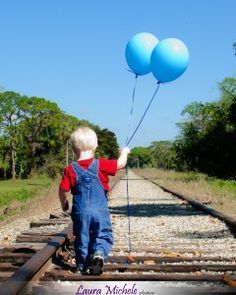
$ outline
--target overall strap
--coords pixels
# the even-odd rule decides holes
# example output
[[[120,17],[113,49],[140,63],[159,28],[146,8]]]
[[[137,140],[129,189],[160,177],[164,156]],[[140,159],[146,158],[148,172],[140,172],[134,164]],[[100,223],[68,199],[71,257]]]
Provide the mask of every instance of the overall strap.
[[[103,184],[102,183],[99,177],[99,160],[97,159],[93,159],[92,163],[91,163],[87,169],[88,170],[83,169],[78,163],[79,162],[73,161],[71,164],[72,167],[76,175],[76,185],[78,185],[81,180],[86,179],[86,177],[92,177],[92,178],[97,180],[103,190],[104,190]]]
[[[97,176],[98,176],[99,165],[99,161],[96,159],[94,159],[87,169],[87,170],[84,169],[75,161],[72,162],[71,165],[72,166],[77,178],[88,172],[88,173],[92,173],[92,175]]]
[[[97,176],[98,176],[99,165],[99,161],[96,159],[94,159],[90,165],[87,170],[90,172],[91,172]]]
[[[75,161],[74,160],[71,164],[71,167],[72,165],[74,171],[76,175],[76,177],[78,177],[84,173],[86,171]]]

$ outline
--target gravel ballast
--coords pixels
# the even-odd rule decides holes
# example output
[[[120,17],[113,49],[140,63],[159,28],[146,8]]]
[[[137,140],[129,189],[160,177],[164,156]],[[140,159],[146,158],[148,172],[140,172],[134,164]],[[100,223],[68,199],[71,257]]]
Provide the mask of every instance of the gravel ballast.
[[[133,246],[143,246],[149,247],[153,245],[157,247],[165,243],[170,245],[166,248],[174,248],[181,244],[188,244],[188,248],[202,249],[200,248],[209,249],[213,252],[224,249],[226,253],[219,253],[227,256],[226,250],[235,251],[236,247],[236,243],[235,239],[224,222],[205,213],[198,211],[186,202],[177,198],[166,192],[154,184],[137,176],[131,171],[129,171],[130,222],[131,222],[131,241]],[[110,205],[110,209],[113,227],[115,245],[124,245],[128,246],[128,226],[127,209],[126,180],[121,180],[113,190],[111,194]]]

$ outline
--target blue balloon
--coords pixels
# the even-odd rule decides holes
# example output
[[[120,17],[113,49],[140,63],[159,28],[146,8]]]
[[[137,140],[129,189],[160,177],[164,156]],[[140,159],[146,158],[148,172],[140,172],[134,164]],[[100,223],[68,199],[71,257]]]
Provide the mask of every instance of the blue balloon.
[[[168,38],[159,42],[152,52],[151,61],[151,66],[152,72],[156,79],[161,83],[168,82],[172,81],[176,79],[181,75],[182,75],[187,68],[189,60],[189,52],[185,44],[181,41],[175,38]]]
[[[143,75],[147,74],[152,71],[151,70],[151,64],[150,66],[151,59],[151,55],[153,50],[159,41],[155,36],[149,33],[148,33],[142,32],[144,33],[139,33],[133,36],[126,46],[125,55],[126,61],[129,67],[132,71],[134,73],[137,75]]]

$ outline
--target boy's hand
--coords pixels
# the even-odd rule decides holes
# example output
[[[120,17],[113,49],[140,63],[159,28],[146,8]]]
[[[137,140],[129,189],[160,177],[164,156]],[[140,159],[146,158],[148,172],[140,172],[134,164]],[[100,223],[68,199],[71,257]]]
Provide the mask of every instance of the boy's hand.
[[[68,200],[65,200],[64,203],[61,203],[61,207],[64,212],[68,210],[69,208],[69,204]]]
[[[59,197],[61,205],[61,207],[63,211],[67,211],[69,208],[69,203],[67,198],[68,192],[64,191],[63,189],[59,188]]]
[[[130,153],[130,149],[127,147],[123,147],[125,148],[122,148],[120,155],[117,161],[117,169],[121,169],[125,167],[126,166],[128,154]]]
[[[124,147],[123,149],[122,147],[121,153],[127,154],[127,156],[130,152],[130,149],[128,147]]]

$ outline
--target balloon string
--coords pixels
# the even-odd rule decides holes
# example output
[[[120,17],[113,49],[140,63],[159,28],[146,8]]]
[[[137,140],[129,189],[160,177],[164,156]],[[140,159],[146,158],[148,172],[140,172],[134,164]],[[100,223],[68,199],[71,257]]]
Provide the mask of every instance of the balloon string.
[[[128,239],[129,249],[129,253],[130,255],[132,251],[131,236],[131,221],[130,217],[131,215],[130,204],[129,187],[128,169],[128,168],[127,164],[125,168],[126,174],[126,190],[127,206],[128,223]]]
[[[157,87],[147,106],[141,118],[132,134],[129,139],[127,138],[126,142],[126,146],[128,146],[134,137],[138,130],[148,111],[158,91],[161,83],[159,80],[157,83]]]
[[[131,240],[131,229],[130,210],[130,201],[129,190],[128,171],[128,167],[127,164],[125,168],[126,172],[126,189],[127,207],[128,225],[128,235],[129,253],[131,254],[132,249]],[[126,147],[127,145],[127,141],[128,143],[130,125],[134,109],[135,98],[137,83],[138,74],[135,74],[135,81],[132,96],[131,108],[129,118],[127,135],[126,142]]]
[[[127,205],[128,225],[128,238],[129,250],[129,254],[133,253],[132,252],[131,233],[131,217],[130,219],[131,214],[130,205],[129,186],[128,170],[128,166],[126,164],[126,189]],[[157,85],[157,87],[154,93],[145,110],[138,124],[130,138],[129,139],[127,135],[126,144],[127,147],[135,135],[138,130],[148,111],[157,93],[160,86],[160,82],[158,80]],[[133,91],[132,100],[132,105],[130,115],[130,121],[132,116],[134,107],[135,95],[136,90],[137,78],[138,77],[136,74],[135,79],[135,83]]]
[[[132,117],[134,106],[135,97],[136,91],[137,81],[138,75],[135,75],[135,85],[133,90],[132,101],[132,105],[130,114]]]
[[[129,119],[128,128],[128,132],[129,134],[130,125],[133,113],[134,108],[135,96],[136,92],[137,82],[138,75],[135,75],[135,81],[133,90],[132,97],[131,107]],[[129,137],[127,133],[126,143],[126,147],[127,145],[128,139]]]

